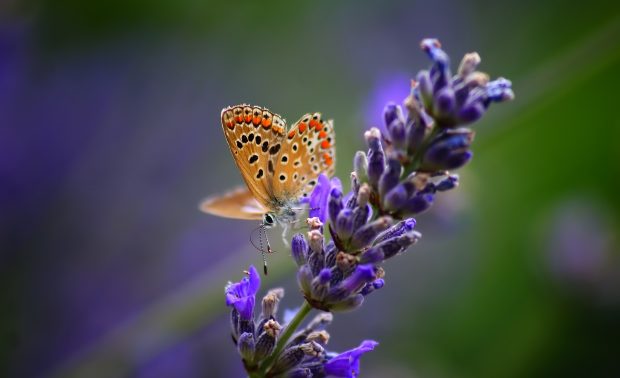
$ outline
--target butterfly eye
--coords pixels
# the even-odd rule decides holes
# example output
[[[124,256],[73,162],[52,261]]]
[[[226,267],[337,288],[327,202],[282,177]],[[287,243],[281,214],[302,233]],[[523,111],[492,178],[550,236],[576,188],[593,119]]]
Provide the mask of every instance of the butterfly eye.
[[[273,215],[269,213],[267,213],[264,215],[263,222],[264,226],[269,227],[273,226],[275,222],[275,219]]]

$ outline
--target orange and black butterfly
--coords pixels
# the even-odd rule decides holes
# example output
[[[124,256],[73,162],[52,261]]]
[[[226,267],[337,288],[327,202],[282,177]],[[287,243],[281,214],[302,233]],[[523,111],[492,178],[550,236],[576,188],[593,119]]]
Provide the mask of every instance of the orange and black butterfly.
[[[238,188],[222,195],[207,198],[200,205],[201,210],[207,213],[229,218],[252,220],[260,220],[263,228],[273,227],[277,223],[286,227],[297,220],[301,199],[309,195],[317,181],[319,174],[333,175],[335,163],[335,135],[332,121],[324,121],[319,113],[303,115],[289,130],[283,118],[265,108],[247,105],[236,105],[222,110],[221,115],[222,128],[234,160],[248,188]]]

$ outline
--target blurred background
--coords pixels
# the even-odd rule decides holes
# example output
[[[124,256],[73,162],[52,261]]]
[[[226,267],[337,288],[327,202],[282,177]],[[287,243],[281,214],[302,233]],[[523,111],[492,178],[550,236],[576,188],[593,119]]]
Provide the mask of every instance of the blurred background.
[[[411,77],[430,64],[417,45],[423,37],[438,37],[456,65],[464,53],[477,50],[482,57],[481,71],[512,79],[517,100],[494,107],[475,128],[474,161],[461,172],[461,188],[437,198],[434,208],[417,218],[424,239],[404,255],[387,263],[387,285],[353,313],[337,315],[330,329],[330,348],[341,352],[370,337],[382,344],[362,361],[364,377],[620,377],[620,166],[618,96],[620,57],[620,7],[616,2],[466,1],[414,1],[216,2],[204,0],[29,0],[4,0],[0,6],[0,377],[228,377],[244,375],[232,343],[222,289],[228,280],[238,280],[249,264],[260,265],[260,257],[247,241],[254,223],[214,218],[196,210],[200,199],[241,183],[221,132],[219,118],[222,107],[243,102],[263,105],[293,121],[306,112],[318,111],[335,120],[338,144],[337,173],[346,183],[355,151],[364,147],[362,131],[380,122],[384,103],[405,98]],[[274,232],[277,253],[270,258],[272,274],[264,279],[261,293],[273,286],[286,287],[285,308],[300,305],[290,257]]]

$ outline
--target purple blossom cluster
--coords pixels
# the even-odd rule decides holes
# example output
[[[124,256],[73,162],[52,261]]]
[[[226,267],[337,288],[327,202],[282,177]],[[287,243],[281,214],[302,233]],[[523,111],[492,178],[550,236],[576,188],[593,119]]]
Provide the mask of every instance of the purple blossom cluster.
[[[260,286],[260,277],[255,267],[251,266],[239,283],[229,283],[225,290],[227,306],[232,307],[231,317],[232,337],[246,370],[251,377],[324,377],[328,376],[345,377],[353,377],[359,374],[360,359],[363,354],[372,350],[378,343],[371,340],[365,340],[357,347],[342,353],[332,353],[325,349],[331,335],[324,329],[332,322],[333,316],[330,312],[322,312],[317,315],[304,327],[298,330],[296,326],[290,329],[297,331],[290,334],[285,344],[276,344],[283,327],[289,327],[297,321],[293,319],[284,320],[283,325],[276,320],[278,305],[284,294],[284,290],[280,288],[270,290],[262,299],[262,310],[259,316],[255,319],[254,309],[256,294]]]
[[[450,190],[458,186],[458,175],[448,172],[466,165],[474,155],[470,148],[474,138],[474,131],[462,126],[480,119],[492,102],[504,102],[514,97],[509,80],[502,78],[490,81],[488,74],[476,71],[481,57],[476,53],[467,53],[461,62],[456,75],[451,75],[448,55],[444,52],[436,39],[424,39],[420,45],[433,62],[430,70],[420,71],[416,80],[412,80],[410,94],[404,101],[405,113],[402,107],[393,103],[388,104],[384,111],[385,133],[381,133],[378,128],[372,128],[364,134],[369,151],[357,153],[354,159],[355,172],[359,181],[370,184],[370,203],[380,215],[390,215],[398,219],[424,211],[432,205],[436,193]]]
[[[339,182],[323,176],[319,177],[319,185],[310,196],[324,199],[322,206],[327,209],[327,213],[308,219],[309,231],[305,237],[301,234],[294,235],[292,239],[292,256],[298,267],[298,282],[306,300],[311,306],[319,310],[335,312],[355,309],[361,305],[365,296],[384,286],[382,262],[404,251],[422,236],[414,230],[415,220],[411,218],[396,223],[391,216],[373,217],[373,209],[369,204],[370,187],[366,184],[359,184],[356,175],[352,174],[352,191],[344,197]],[[328,227],[331,240],[327,243],[324,233],[324,222],[328,222]]]
[[[458,186],[458,176],[449,172],[464,165],[473,157],[470,148],[474,135],[473,131],[461,126],[478,120],[493,102],[502,102],[514,98],[509,80],[500,78],[491,82],[486,74],[476,71],[480,58],[477,53],[465,54],[456,75],[451,75],[449,59],[436,39],[422,40],[421,46],[432,61],[431,68],[418,74],[403,105],[388,104],[384,110],[385,133],[374,127],[364,134],[369,150],[357,152],[354,158],[350,192],[344,195],[340,181],[321,175],[309,200],[308,233],[294,235],[291,241],[291,254],[297,266],[297,280],[304,297],[303,303],[292,318],[279,323],[276,319],[277,306],[283,295],[283,289],[271,289],[262,300],[262,311],[257,318],[254,313],[255,300],[260,284],[260,276],[252,266],[243,279],[226,287],[226,303],[231,308],[232,336],[249,377],[358,377],[360,357],[378,344],[368,339],[357,347],[340,354],[326,352],[329,335],[325,330],[335,313],[360,308],[366,296],[385,286],[383,262],[404,252],[421,238],[421,234],[413,229],[417,223],[411,216],[426,210],[431,206],[437,193],[451,190]],[[303,327],[304,318],[314,309],[320,312]]]

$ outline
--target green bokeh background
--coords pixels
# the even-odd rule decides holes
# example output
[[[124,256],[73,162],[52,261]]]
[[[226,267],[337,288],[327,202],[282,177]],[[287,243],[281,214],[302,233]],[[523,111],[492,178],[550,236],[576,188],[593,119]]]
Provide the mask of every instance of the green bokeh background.
[[[240,182],[219,133],[218,114],[223,106],[243,102],[263,104],[291,119],[315,109],[335,120],[338,144],[338,175],[346,180],[354,151],[363,148],[362,131],[379,118],[369,119],[373,96],[392,73],[412,76],[429,64],[417,46],[422,37],[438,37],[456,65],[461,55],[475,49],[482,57],[481,71],[512,79],[516,101],[492,107],[487,116],[475,126],[474,160],[461,174],[461,186],[454,195],[439,196],[435,208],[417,219],[423,238],[411,251],[386,265],[388,285],[354,313],[338,316],[330,330],[334,349],[343,350],[368,337],[381,341],[379,348],[363,359],[362,376],[443,377],[620,376],[620,258],[618,233],[620,220],[620,123],[617,88],[620,84],[620,8],[616,2],[442,1],[429,4],[415,1],[219,2],[193,0],[167,1],[87,1],[63,0],[12,2],[2,5],[2,22],[26,30],[29,60],[25,63],[32,91],[57,72],[108,63],[129,67],[116,80],[124,83],[126,97],[104,110],[122,116],[128,107],[137,117],[125,148],[141,149],[140,141],[154,128],[163,134],[205,127],[214,129],[203,142],[204,149],[189,165],[172,194],[184,200],[170,206],[171,228],[154,236],[152,254],[140,253],[141,259],[155,259],[159,253],[174,258],[174,251],[166,248],[166,238],[188,226],[201,196]],[[98,336],[35,372],[60,376],[166,376],[166,372],[142,374],[126,355],[140,354],[143,361],[158,356],[210,324],[209,335],[226,335],[226,312],[221,299],[222,286],[250,263],[259,263],[244,241],[250,227],[210,217],[201,232],[221,233],[223,224],[236,230],[232,256],[216,266],[154,292],[145,304],[114,326],[106,326]],[[23,372],[30,356],[12,348],[6,334],[18,334],[29,325],[20,320],[29,309],[28,300],[15,300],[21,282],[34,279],[37,257],[4,267],[3,289],[5,306],[2,359],[8,373]],[[204,358],[193,372],[224,374],[218,363],[236,363],[234,350],[225,337],[204,336],[226,344],[203,346]],[[289,307],[297,304],[292,265],[284,252],[273,258],[274,274],[264,280],[264,288],[283,284],[288,290]],[[586,265],[591,253],[601,257],[583,270],[565,268],[557,237],[578,248]],[[28,248],[43,253],[55,232],[71,237],[71,229],[52,230]],[[195,116],[194,123],[177,123],[169,107]],[[561,226],[567,222],[582,227],[592,240]],[[162,270],[141,271],[137,266],[136,277],[155,276]],[[94,257],[88,249],[78,252],[86,261]],[[560,263],[551,256],[559,248]],[[161,149],[184,149],[182,144]]]

